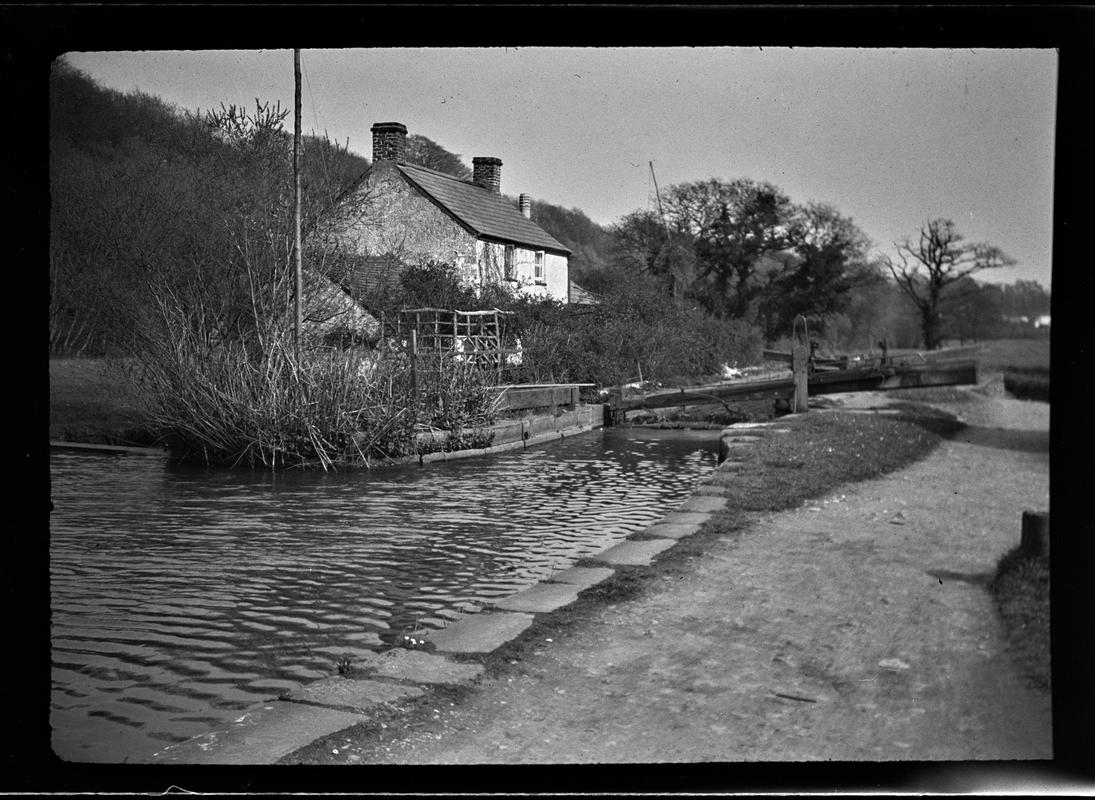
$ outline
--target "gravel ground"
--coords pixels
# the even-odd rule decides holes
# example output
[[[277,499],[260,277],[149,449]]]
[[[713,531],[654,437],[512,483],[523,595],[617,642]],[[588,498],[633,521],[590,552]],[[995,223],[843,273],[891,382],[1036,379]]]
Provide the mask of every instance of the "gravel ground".
[[[365,764],[575,764],[777,762],[930,762],[1040,760],[1052,757],[1050,695],[1027,686],[1010,658],[987,585],[1001,556],[1018,543],[1022,510],[1049,508],[1048,406],[964,390],[941,405],[966,420],[968,427],[921,462],[883,478],[848,486],[791,511],[768,514],[743,533],[720,538],[684,578],[661,577],[661,585],[637,598],[597,609],[584,621],[452,704],[443,701],[420,718],[370,735],[338,734],[284,761]],[[859,394],[833,397],[846,408],[883,411],[893,396]]]

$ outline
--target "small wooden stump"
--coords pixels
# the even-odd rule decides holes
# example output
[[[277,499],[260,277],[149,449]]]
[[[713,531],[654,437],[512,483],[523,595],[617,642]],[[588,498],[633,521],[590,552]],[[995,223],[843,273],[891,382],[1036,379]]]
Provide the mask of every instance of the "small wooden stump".
[[[1022,515],[1021,548],[1027,555],[1050,557],[1050,542],[1049,533],[1050,527],[1049,512],[1042,512],[1024,511]]]
[[[808,360],[807,347],[796,343],[792,348],[792,365],[794,385],[791,406],[792,413],[804,413],[808,411]]]

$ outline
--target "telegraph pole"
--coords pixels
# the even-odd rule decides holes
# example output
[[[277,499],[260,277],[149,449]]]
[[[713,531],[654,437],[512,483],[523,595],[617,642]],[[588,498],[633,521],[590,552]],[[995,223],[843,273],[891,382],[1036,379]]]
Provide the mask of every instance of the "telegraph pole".
[[[294,340],[296,358],[299,363],[302,331],[302,295],[303,289],[301,239],[301,188],[300,165],[301,117],[301,82],[300,49],[294,49],[295,106],[293,156],[294,188],[294,242],[293,246],[295,267],[295,301],[294,305],[295,315]]]
[[[659,211],[659,215],[663,224],[663,228],[665,232],[667,240],[669,239],[669,233],[665,217],[659,190],[654,170],[653,161],[649,161],[651,175],[654,185]]]
[[[670,236],[667,223],[665,217],[659,190],[654,169],[653,160],[649,162],[651,176],[654,185],[659,211],[659,215],[662,222],[665,235],[667,251],[667,259],[671,257],[671,253],[668,248],[670,243]],[[671,284],[670,285],[670,295],[676,298],[677,275],[670,273]]]

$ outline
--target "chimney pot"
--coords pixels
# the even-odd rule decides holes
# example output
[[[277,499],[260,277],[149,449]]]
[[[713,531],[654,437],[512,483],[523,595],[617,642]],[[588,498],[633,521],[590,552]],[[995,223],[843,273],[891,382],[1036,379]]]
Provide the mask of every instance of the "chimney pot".
[[[497,194],[501,194],[500,184],[500,177],[502,162],[498,157],[473,157],[473,182]]]
[[[522,215],[526,218],[531,219],[531,196],[525,193],[519,194],[519,205]]]
[[[383,160],[400,162],[405,159],[407,144],[407,127],[401,123],[395,122],[378,122],[373,125],[371,130],[373,138],[373,163]]]

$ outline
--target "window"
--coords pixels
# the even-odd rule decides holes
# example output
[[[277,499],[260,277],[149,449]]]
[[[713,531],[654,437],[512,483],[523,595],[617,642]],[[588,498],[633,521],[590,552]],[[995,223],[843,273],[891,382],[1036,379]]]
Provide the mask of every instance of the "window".
[[[514,245],[506,245],[504,253],[504,276],[506,280],[516,280],[514,257]]]
[[[534,278],[536,283],[541,284],[545,284],[546,282],[544,272],[544,251],[536,251],[535,255],[534,270]]]

